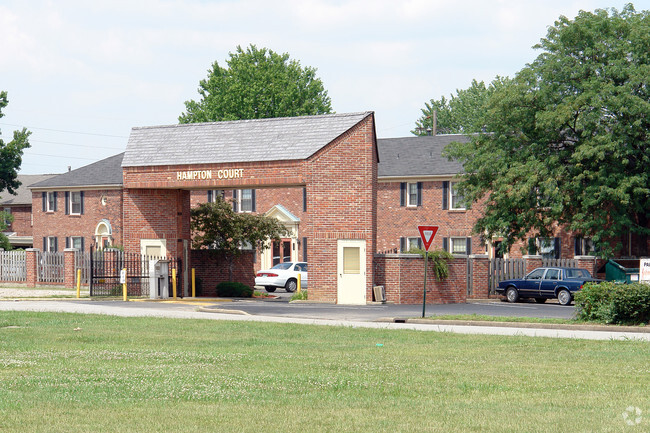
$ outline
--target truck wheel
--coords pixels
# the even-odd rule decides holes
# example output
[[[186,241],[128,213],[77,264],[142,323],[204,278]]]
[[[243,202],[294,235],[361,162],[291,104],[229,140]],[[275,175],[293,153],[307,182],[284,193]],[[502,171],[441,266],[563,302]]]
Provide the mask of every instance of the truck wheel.
[[[561,305],[565,306],[571,304],[571,295],[569,291],[565,289],[561,289],[558,293],[557,295],[558,301]]]
[[[293,279],[289,279],[286,283],[285,286],[285,290],[288,292],[295,292],[295,291],[297,288],[297,280]]]
[[[518,292],[516,288],[511,286],[507,288],[506,293],[506,297],[508,301],[508,302],[513,303],[517,302],[519,300],[519,296]]]

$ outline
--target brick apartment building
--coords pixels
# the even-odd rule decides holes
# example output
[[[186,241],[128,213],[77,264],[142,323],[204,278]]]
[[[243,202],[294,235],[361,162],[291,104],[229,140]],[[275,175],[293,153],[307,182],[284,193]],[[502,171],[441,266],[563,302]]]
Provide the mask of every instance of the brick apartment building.
[[[139,128],[133,129],[126,152],[31,185],[34,247],[49,251],[62,250],[67,247],[85,250],[92,244],[100,246],[123,246],[129,251],[188,258],[187,251],[190,243],[189,212],[192,206],[221,197],[231,201],[236,212],[265,213],[282,221],[291,234],[270,248],[255,254],[254,268],[267,268],[280,261],[305,260],[310,262],[310,285],[321,289],[311,298],[341,302],[336,273],[340,263],[340,252],[348,245],[359,247],[360,261],[357,265],[364,277],[360,282],[366,289],[352,304],[371,299],[375,254],[406,252],[419,244],[418,225],[436,225],[440,227],[433,245],[461,256],[478,255],[496,256],[495,239],[486,243],[471,231],[481,211],[480,205],[467,210],[453,188],[463,167],[441,155],[450,142],[468,140],[464,135],[453,135],[376,139],[373,112]],[[592,253],[589,242],[558,229],[554,238],[530,240],[535,252],[548,257],[565,258]],[[510,257],[519,257],[529,248],[527,244],[512,247]]]
[[[0,210],[12,216],[13,220],[8,219],[5,221],[7,228],[4,234],[8,237],[10,245],[14,248],[28,248],[33,246],[33,229],[32,206],[32,194],[29,187],[34,184],[48,179],[55,176],[54,174],[48,175],[18,175],[18,179],[22,185],[16,190],[16,194],[11,194],[6,190],[0,191]]]

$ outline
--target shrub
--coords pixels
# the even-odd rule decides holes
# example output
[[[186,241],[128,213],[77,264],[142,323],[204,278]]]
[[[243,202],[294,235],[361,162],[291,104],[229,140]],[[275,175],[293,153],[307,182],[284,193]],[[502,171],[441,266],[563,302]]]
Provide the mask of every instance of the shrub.
[[[242,283],[236,282],[222,282],[217,285],[216,291],[218,297],[252,297],[253,293],[253,289],[246,285]]]
[[[290,299],[290,301],[299,300],[307,300],[308,298],[308,294],[307,290],[302,290],[299,292],[295,292]]]
[[[612,324],[645,324],[650,323],[650,285],[640,283],[624,284],[619,284],[612,282],[605,282],[598,284],[588,284],[574,296],[578,320],[593,321]]]

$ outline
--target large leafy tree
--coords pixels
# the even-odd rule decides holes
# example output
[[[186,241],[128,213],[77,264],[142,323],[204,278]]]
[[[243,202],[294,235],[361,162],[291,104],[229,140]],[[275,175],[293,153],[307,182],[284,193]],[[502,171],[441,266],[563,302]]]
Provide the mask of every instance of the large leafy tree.
[[[21,184],[18,180],[18,171],[22,163],[22,157],[24,149],[29,148],[28,138],[31,133],[24,128],[20,131],[14,131],[12,141],[5,143],[0,137],[0,191],[6,190],[10,194],[15,194],[17,189]],[[8,105],[7,91],[0,91],[0,119],[5,115],[1,111]],[[5,221],[9,221],[12,217],[4,212],[0,212],[0,232],[6,230],[6,226]],[[9,249],[10,246],[7,237],[0,233],[0,248]]]
[[[473,80],[469,88],[465,89],[457,89],[455,94],[448,99],[443,96],[437,100],[432,99],[421,109],[422,115],[416,122],[415,129],[411,132],[416,135],[427,135],[429,131],[434,129],[439,134],[456,134],[480,132],[484,127],[484,114],[488,99],[495,89],[501,86],[505,80],[501,78],[497,78],[488,86],[482,81]],[[433,125],[433,114],[435,110],[436,126]]]
[[[191,227],[193,234],[193,247],[197,249],[210,249],[222,254],[229,263],[229,278],[232,282],[234,259],[242,254],[242,247],[248,243],[255,247],[259,246],[263,248],[267,245],[266,241],[271,240],[280,241],[281,237],[287,235],[287,229],[280,221],[274,218],[256,214],[234,212],[231,204],[218,197],[215,202],[202,204],[191,210]]]
[[[240,45],[227,61],[227,67],[222,67],[215,61],[208,73],[208,77],[200,81],[198,91],[201,97],[199,101],[191,100],[185,102],[186,112],[179,117],[180,123],[185,123],[298,116],[324,114],[332,112],[330,99],[320,79],[316,77],[316,69],[309,67],[302,68],[298,61],[290,59],[287,53],[279,54],[265,48],[258,49],[254,44],[243,50]]]
[[[650,157],[649,147],[650,115],[650,15],[648,11],[636,12],[630,4],[621,11],[611,10],[581,11],[575,19],[560,17],[537,46],[542,52],[533,63],[528,65],[490,96],[483,121],[488,132],[476,135],[466,144],[457,143],[448,148],[448,155],[462,162],[466,173],[458,188],[468,202],[485,204],[485,212],[475,226],[476,231],[488,237],[503,236],[507,247],[531,235],[549,236],[556,222],[579,234],[592,239],[605,257],[621,251],[621,240],[632,234],[640,248],[632,254],[645,254],[650,218]]]

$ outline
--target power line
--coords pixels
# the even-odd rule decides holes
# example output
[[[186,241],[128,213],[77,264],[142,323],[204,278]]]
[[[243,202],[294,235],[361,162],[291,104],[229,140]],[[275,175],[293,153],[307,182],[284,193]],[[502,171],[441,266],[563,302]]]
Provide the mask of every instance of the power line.
[[[10,126],[14,127],[32,129],[49,131],[56,132],[76,134],[85,135],[97,136],[119,138],[128,138],[128,136],[113,135],[107,134],[94,133],[86,132],[74,131],[53,129],[22,125],[15,124],[5,123],[0,122],[0,125]]]
[[[29,139],[30,143],[42,143],[62,145],[69,146],[79,147],[92,148],[96,148],[116,150],[123,150],[126,148],[122,147],[116,147],[102,146],[84,145],[68,143],[40,140],[35,140]]]
[[[25,156],[41,156],[58,158],[77,159],[85,160],[94,161],[97,159],[95,158],[90,158],[78,157],[63,155],[53,155],[47,154],[33,153],[29,152],[24,155]]]

